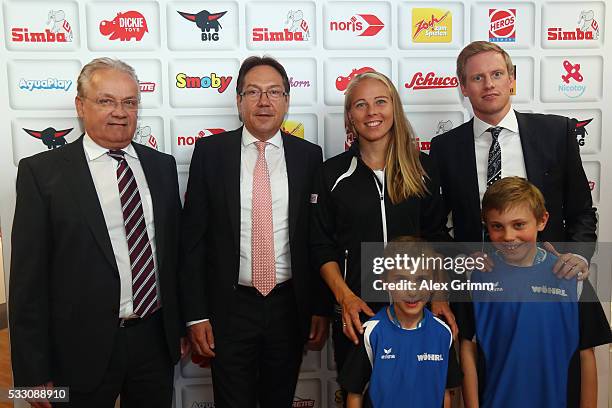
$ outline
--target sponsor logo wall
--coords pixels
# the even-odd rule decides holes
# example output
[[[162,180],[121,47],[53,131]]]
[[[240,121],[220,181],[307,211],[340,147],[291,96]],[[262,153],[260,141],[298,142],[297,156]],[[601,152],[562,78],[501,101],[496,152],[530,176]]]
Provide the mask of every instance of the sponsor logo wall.
[[[1,0],[0,65],[0,110],[3,120],[2,158],[0,218],[5,237],[9,236],[14,206],[14,185],[19,159],[60,147],[77,139],[83,130],[74,110],[77,76],[82,65],[97,56],[119,57],[134,66],[139,76],[142,102],[134,141],[176,156],[181,194],[185,191],[190,160],[196,140],[241,126],[236,110],[236,82],[239,65],[246,56],[267,54],[277,57],[287,69],[291,91],[290,111],[283,125],[283,130],[322,146],[327,159],[347,149],[356,136],[345,133],[342,111],[346,87],[357,74],[377,69],[390,77],[397,88],[406,113],[414,129],[419,150],[429,153],[431,138],[460,125],[471,117],[470,104],[462,97],[454,60],[463,46],[473,40],[490,40],[509,50],[517,71],[514,105],[517,110],[558,114],[571,118],[600,221],[600,240],[612,243],[612,187],[601,176],[612,173],[609,162],[612,146],[604,135],[612,128],[612,83],[604,62],[612,56],[612,40],[605,30],[612,13],[603,1],[390,1],[287,1],[273,0],[196,1]],[[341,406],[331,350],[329,346],[323,352],[306,354],[293,406],[329,408]],[[175,403],[177,407],[213,407],[210,370],[197,363],[183,361],[177,366]],[[600,357],[600,407],[607,406],[608,361]],[[10,244],[5,240],[5,268],[8,272]]]

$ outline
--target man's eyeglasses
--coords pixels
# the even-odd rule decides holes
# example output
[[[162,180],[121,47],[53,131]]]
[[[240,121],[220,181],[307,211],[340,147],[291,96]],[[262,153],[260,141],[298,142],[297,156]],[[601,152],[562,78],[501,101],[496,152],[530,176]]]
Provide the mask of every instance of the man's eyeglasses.
[[[124,110],[129,111],[136,111],[139,106],[139,100],[133,98],[125,99],[120,101],[110,98],[103,98],[93,99],[85,97],[84,98],[89,100],[96,104],[96,106],[102,110],[113,110],[117,109],[120,104]]]
[[[282,88],[272,88],[265,91],[255,88],[250,88],[238,94],[243,97],[244,97],[248,100],[253,101],[257,101],[261,98],[262,94],[266,94],[269,100],[276,101],[288,95]]]

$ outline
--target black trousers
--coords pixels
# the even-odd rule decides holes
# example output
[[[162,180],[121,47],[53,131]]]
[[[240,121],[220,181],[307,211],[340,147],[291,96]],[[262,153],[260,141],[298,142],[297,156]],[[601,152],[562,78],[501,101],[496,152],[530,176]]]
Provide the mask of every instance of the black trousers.
[[[133,326],[118,329],[113,350],[108,368],[101,384],[93,392],[82,393],[70,391],[69,396],[70,402],[54,404],[57,408],[113,408],[116,400],[119,395],[122,408],[169,408],[172,404],[173,382],[173,365],[168,351],[164,333],[161,310]],[[87,344],[83,352],[96,352],[96,350],[87,350]]]
[[[291,408],[302,358],[304,344],[298,322],[297,310],[293,287],[290,281],[279,285],[265,298],[253,288],[238,286],[232,313],[229,319],[227,333],[222,337],[215,337],[215,357],[211,362],[215,408],[255,408],[258,403],[261,408]]]

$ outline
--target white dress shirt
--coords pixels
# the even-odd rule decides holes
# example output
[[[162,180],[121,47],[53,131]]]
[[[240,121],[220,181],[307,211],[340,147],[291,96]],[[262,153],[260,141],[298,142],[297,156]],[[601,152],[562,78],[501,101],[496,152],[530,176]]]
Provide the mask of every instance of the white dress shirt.
[[[527,176],[523,153],[515,111],[511,109],[497,126],[503,128],[498,138],[501,151],[501,177],[516,176],[527,178]],[[492,142],[492,136],[488,129],[495,126],[487,123],[474,116],[473,125],[476,163],[480,200],[481,202],[487,187],[487,174],[489,150]]]
[[[119,318],[127,318],[137,316],[133,313],[132,292],[132,275],[127,240],[125,232],[124,222],[119,193],[116,173],[118,162],[106,153],[110,150],[96,144],[86,133],[83,142],[86,158],[104,217],[119,273],[121,286],[120,293]],[[154,219],[151,194],[141,165],[134,147],[131,144],[122,149],[126,153],[125,157],[135,177],[142,203],[147,231],[151,246],[155,268],[159,303],[161,299],[156,254]]]

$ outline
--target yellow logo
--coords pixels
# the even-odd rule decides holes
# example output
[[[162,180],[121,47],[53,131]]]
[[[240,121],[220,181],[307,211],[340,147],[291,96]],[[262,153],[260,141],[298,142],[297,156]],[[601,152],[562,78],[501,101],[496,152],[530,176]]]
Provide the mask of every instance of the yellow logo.
[[[304,127],[303,123],[297,121],[289,120],[285,120],[282,125],[281,128],[283,132],[291,134],[291,135],[299,137],[303,139],[304,137]]]
[[[433,8],[412,8],[412,41],[418,43],[447,43],[452,41],[452,15],[449,10]]]

